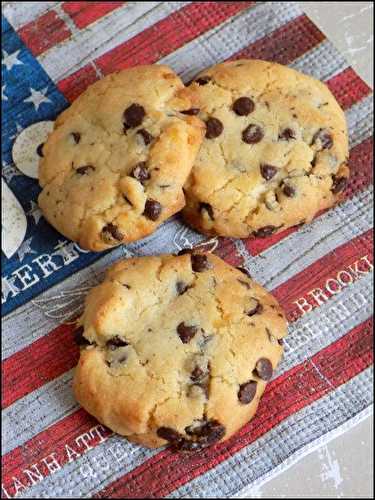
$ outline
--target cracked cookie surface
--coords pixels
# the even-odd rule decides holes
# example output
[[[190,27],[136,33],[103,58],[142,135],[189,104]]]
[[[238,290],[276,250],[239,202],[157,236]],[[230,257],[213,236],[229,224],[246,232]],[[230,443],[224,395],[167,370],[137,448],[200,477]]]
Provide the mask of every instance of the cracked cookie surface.
[[[311,221],[316,213],[333,205],[342,198],[349,173],[347,165],[348,149],[347,129],[344,113],[325,84],[279,64],[256,60],[238,60],[217,65],[201,73],[189,87],[196,93],[201,105],[195,112],[206,124],[206,135],[185,188],[187,203],[183,211],[186,222],[205,234],[244,238],[249,236],[264,237],[292,226]]]
[[[168,67],[160,65],[136,67],[109,75],[91,86],[65,111],[56,120],[54,130],[44,145],[39,170],[39,182],[43,189],[39,197],[39,204],[46,218],[59,232],[78,243],[84,249],[98,251],[140,239],[151,233],[165,220],[181,209],[185,203],[182,187],[189,173],[204,133],[204,124],[196,117],[181,113],[195,105],[192,92],[185,88],[180,79]]]
[[[117,263],[109,269],[103,283],[91,290],[87,296],[85,310],[76,333],[77,343],[81,345],[81,353],[74,379],[74,389],[77,399],[86,410],[111,429],[133,441],[149,447],[156,447],[168,444],[181,451],[194,451],[228,438],[253,417],[267,382],[271,377],[283,353],[282,340],[286,333],[286,319],[276,300],[242,270],[234,268],[213,254],[186,253],[178,256],[169,255],[128,259]]]

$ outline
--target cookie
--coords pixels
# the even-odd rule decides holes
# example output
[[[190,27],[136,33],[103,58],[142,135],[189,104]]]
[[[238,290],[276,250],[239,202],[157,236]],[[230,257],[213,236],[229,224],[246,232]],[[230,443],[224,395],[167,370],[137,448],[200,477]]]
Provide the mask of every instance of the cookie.
[[[234,268],[213,254],[185,253],[179,256],[169,255],[122,260],[109,269],[104,282],[89,292],[80,325],[75,334],[77,343],[82,347],[74,378],[74,389],[77,401],[103,424],[132,441],[150,447],[157,447],[168,444],[181,451],[194,451],[228,438],[253,417],[267,382],[272,377],[283,351],[282,340],[286,333],[286,320],[276,300],[242,270]]]
[[[187,203],[184,212],[185,220],[199,231],[209,235],[218,235],[241,238],[250,237],[265,237],[292,226],[308,222],[320,211],[332,206],[341,199],[349,174],[347,165],[348,153],[347,129],[344,113],[325,84],[282,65],[258,60],[238,60],[217,65],[203,72],[190,86],[200,102],[198,115],[206,124],[206,134],[185,189]]]
[[[99,251],[140,239],[153,232],[161,223],[181,209],[184,205],[183,187],[204,134],[204,126],[198,118],[182,112],[195,106],[192,92],[188,90],[170,68],[160,65],[140,66],[109,75],[91,86],[65,111],[56,120],[54,130],[43,146],[43,155],[39,169],[39,182],[43,189],[39,197],[39,205],[45,217],[63,235],[77,242],[84,249]]]

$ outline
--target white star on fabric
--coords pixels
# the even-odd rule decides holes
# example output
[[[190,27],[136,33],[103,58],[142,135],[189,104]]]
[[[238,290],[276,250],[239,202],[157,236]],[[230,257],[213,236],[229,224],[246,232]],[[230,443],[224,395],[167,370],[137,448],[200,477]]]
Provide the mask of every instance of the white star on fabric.
[[[12,54],[9,54],[3,50],[3,58],[1,62],[6,68],[10,72],[13,67],[14,66],[21,65],[24,63],[18,59],[18,55],[21,51],[22,50],[18,50]]]
[[[26,254],[36,254],[37,252],[31,248],[31,244],[32,238],[31,236],[30,238],[24,241],[17,252],[20,262],[22,262]]]
[[[4,85],[2,85],[1,92],[1,100],[4,101],[8,101],[8,97],[5,94],[5,90],[6,86]]]
[[[31,199],[30,204],[31,208],[26,214],[33,217],[34,219],[35,225],[37,225],[39,221],[42,216],[42,213],[40,209],[37,204],[33,201]]]
[[[25,104],[26,103],[31,102],[34,106],[36,111],[38,111],[40,106],[45,103],[49,103],[52,104],[52,102],[45,94],[48,88],[48,86],[40,91],[38,91],[32,88],[30,88],[31,95],[28,98],[24,99]]]
[[[2,174],[5,178],[8,184],[12,179],[14,176],[18,176],[23,175],[18,169],[16,169],[14,165],[10,164],[8,165],[3,163]]]

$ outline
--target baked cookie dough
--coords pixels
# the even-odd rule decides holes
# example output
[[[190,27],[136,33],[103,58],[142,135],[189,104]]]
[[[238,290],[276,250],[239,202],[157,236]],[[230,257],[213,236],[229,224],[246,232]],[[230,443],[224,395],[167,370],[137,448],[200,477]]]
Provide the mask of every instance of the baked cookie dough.
[[[250,236],[265,237],[292,226],[308,222],[321,210],[330,207],[340,200],[349,175],[347,129],[344,113],[325,84],[282,65],[258,60],[240,60],[219,64],[201,73],[190,86],[200,104],[194,111],[206,124],[206,135],[185,188],[187,203],[183,212],[187,222],[202,233],[241,238]]]
[[[204,126],[199,119],[183,112],[195,106],[194,95],[167,66],[150,65],[136,67],[109,75],[91,86],[65,111],[56,120],[54,129],[41,150],[42,158],[39,169],[39,182],[43,189],[39,197],[39,205],[46,219],[63,235],[77,242],[84,249],[99,251],[140,239],[153,232],[161,223],[181,209],[185,204],[182,187],[190,171],[204,133]]]
[[[134,258],[119,262],[109,269],[103,283],[91,290],[87,296],[85,310],[75,333],[77,343],[81,346],[80,359],[75,372],[74,387],[76,398],[85,409],[103,424],[132,441],[150,447],[157,447],[167,444],[181,451],[195,451],[228,438],[253,417],[267,382],[270,380],[283,352],[282,342],[286,332],[286,319],[276,300],[264,289],[253,281],[245,271],[231,266],[213,254],[186,253],[181,255]]]

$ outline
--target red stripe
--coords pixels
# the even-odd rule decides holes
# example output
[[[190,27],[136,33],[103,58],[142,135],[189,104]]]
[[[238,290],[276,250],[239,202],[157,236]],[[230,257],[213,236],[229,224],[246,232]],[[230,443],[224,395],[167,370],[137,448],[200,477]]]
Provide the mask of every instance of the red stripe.
[[[62,374],[66,372],[77,364],[79,356],[79,348],[74,344],[72,333],[74,329],[73,325],[67,325],[63,324],[18,352],[6,359],[2,364],[2,408],[6,408],[17,400],[33,391]]]
[[[169,15],[169,16],[153,25],[129,40],[116,47],[94,61],[95,65],[99,67],[104,75],[135,65],[154,63],[205,32],[223,22],[227,19],[251,6],[255,2],[194,2]],[[87,65],[58,83],[58,87],[68,100],[72,101],[87,88],[87,86],[97,80],[98,76]],[[85,75],[84,79],[81,74]]]
[[[168,470],[168,478],[171,474],[171,491],[187,481],[216,465],[256,439],[289,416],[347,381],[367,367],[372,361],[371,340],[371,324],[369,319],[357,327],[342,338],[316,354],[312,359],[319,372],[314,369],[309,360],[287,371],[269,384],[254,419],[227,442],[208,450],[204,454],[194,458],[176,456],[167,451],[163,451],[114,483],[101,493],[100,497],[112,497],[148,498],[168,494],[164,491],[157,491],[160,481],[153,481],[163,471]],[[93,427],[97,422],[82,409],[53,425],[30,440],[26,444],[11,451],[2,458],[2,465],[4,473],[3,480],[6,488],[11,491],[7,484],[12,485],[12,476],[19,477],[24,469],[38,462],[53,451],[61,465],[67,462],[65,447],[66,443],[81,454],[83,450],[78,448],[75,439]],[[196,473],[192,469],[197,460],[202,460],[203,469]],[[181,477],[175,477],[187,463],[186,476],[183,471]],[[320,377],[319,373],[324,373],[325,380]],[[90,446],[95,446],[95,442],[90,442]],[[328,378],[331,384],[325,383]],[[110,430],[105,434],[110,436]]]
[[[51,10],[41,16],[36,20],[24,25],[18,32],[18,34],[27,47],[32,52],[33,56],[37,56],[69,37],[71,33],[68,27],[62,19],[57,14],[54,10]]]
[[[108,486],[93,498],[158,498],[163,497],[195,478],[211,469],[260,437],[291,415],[312,403],[346,382],[370,365],[372,361],[372,320],[368,320],[354,329],[341,339],[318,353],[309,360],[293,368],[276,379],[269,384],[254,419],[229,440],[214,447],[196,456],[181,456],[166,450],[161,452]]]
[[[61,325],[27,347],[11,356],[2,363],[3,381],[3,399],[2,403],[4,408],[62,374],[75,366],[78,356],[78,349],[74,346],[72,337],[73,325]],[[358,175],[352,175],[348,190],[348,194],[352,195],[356,192],[363,189],[371,182],[372,172],[372,139],[368,139],[352,149],[350,163],[354,171],[358,168]],[[265,239],[244,240],[244,244],[251,255],[257,255],[296,230],[293,228]],[[233,241],[228,239],[220,239],[220,244],[216,253],[233,265],[242,265],[235,249]],[[26,372],[30,375],[26,378],[22,375]],[[356,257],[360,258],[362,256],[359,252]],[[57,357],[56,352],[61,352]],[[60,346],[64,346],[62,352]]]
[[[81,29],[84,28],[103,17],[107,14],[120,7],[126,3],[124,2],[64,2],[62,5],[63,10],[70,16],[77,27]]]
[[[355,276],[355,269],[350,270],[349,267],[361,258],[367,256],[371,263],[373,259],[373,230],[371,229],[347,243],[336,248],[272,291],[273,294],[280,303],[285,311],[290,322],[296,321],[302,313],[294,301],[304,296],[314,308],[319,306],[312,296],[305,296],[308,292],[316,288],[321,288],[328,299],[335,294],[326,289],[325,286],[327,279],[332,279],[337,280],[337,274],[345,270],[349,275],[341,275],[339,278],[345,283],[351,283],[350,276],[353,282],[359,278]],[[340,287],[345,288],[338,282],[337,284],[332,281],[327,285],[334,292],[340,291]],[[358,265],[359,271],[370,272],[369,266],[365,261],[361,261]]]
[[[356,193],[362,191],[370,185],[373,181],[373,137],[369,137],[361,143],[352,148],[350,152],[349,165],[352,174],[349,180],[348,186],[346,190],[346,194],[351,197]]]
[[[285,24],[268,35],[265,36],[233,55],[230,59],[253,58],[268,60],[282,64],[290,64],[291,62],[316,46],[325,39],[325,36],[309,18],[305,15],[301,15]]]
[[[224,260],[229,264],[235,267],[243,265],[241,264],[243,259],[239,256],[234,243],[234,240],[227,238],[223,238],[219,237],[218,240],[218,245],[214,252],[217,255]]]
[[[370,137],[354,147],[350,150],[349,165],[351,174],[348,185],[345,191],[345,197],[350,198],[367,188],[373,181],[373,137]],[[298,228],[294,227],[281,232],[266,238],[250,239],[244,240],[244,244],[251,255],[258,255],[267,249],[284,239],[298,230]],[[316,218],[328,210],[317,213]]]
[[[351,67],[349,67],[341,73],[333,77],[326,82],[331,91],[332,92],[343,109],[347,109],[371,93],[371,89],[358,75]]]

